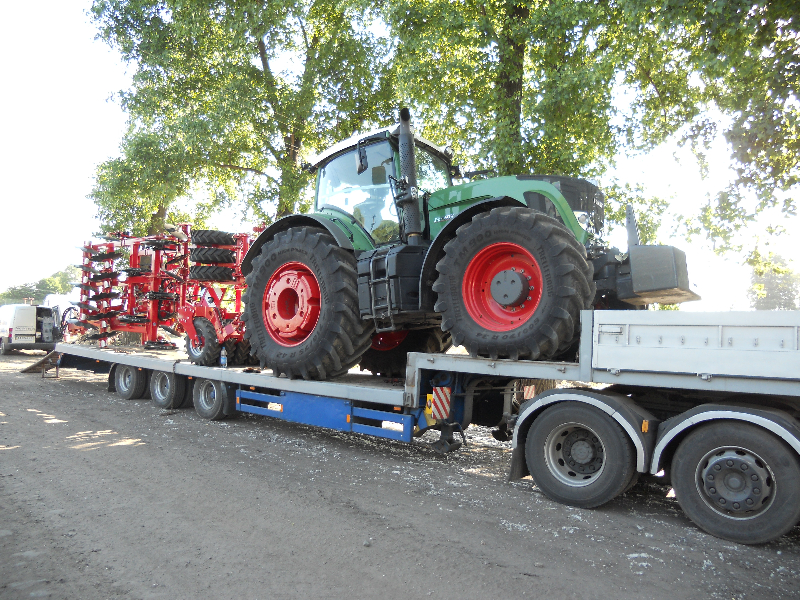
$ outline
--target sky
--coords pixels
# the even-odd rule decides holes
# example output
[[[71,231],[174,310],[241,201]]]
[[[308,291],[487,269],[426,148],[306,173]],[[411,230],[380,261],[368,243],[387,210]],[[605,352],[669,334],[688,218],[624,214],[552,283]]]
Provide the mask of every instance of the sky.
[[[80,260],[80,248],[99,228],[94,204],[88,199],[97,165],[117,155],[127,119],[111,95],[129,86],[130,75],[116,53],[103,42],[94,39],[96,32],[87,14],[91,0],[42,0],[33,12],[27,3],[5,2],[0,23],[0,76],[4,86],[0,99],[1,138],[0,151],[0,206],[3,212],[0,246],[0,290],[45,278]],[[724,145],[720,141],[712,154],[710,178],[703,181],[688,150],[679,150],[672,142],[642,157],[619,157],[615,174],[621,181],[645,183],[646,191],[671,200],[674,214],[691,214],[715,191],[723,188],[731,177]],[[687,252],[690,278],[703,301],[681,305],[683,310],[748,310],[746,291],[750,283],[750,271],[739,264],[740,257],[719,258],[702,239],[690,244],[682,238],[670,238],[672,216],[667,216],[660,232],[661,243],[671,243]],[[768,249],[794,261],[795,270],[800,269],[800,223],[797,218],[783,224],[791,232],[772,242]],[[232,215],[217,215],[216,227],[249,232],[253,224],[242,224]],[[622,248],[626,247],[623,230],[609,240]],[[763,221],[748,232],[746,239],[765,229]]]

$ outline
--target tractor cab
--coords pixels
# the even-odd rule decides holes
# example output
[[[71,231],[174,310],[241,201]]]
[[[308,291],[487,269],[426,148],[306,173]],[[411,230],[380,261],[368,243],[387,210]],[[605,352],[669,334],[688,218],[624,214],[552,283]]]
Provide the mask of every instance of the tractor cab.
[[[317,180],[315,206],[317,211],[334,208],[351,215],[370,235],[376,244],[400,241],[400,221],[391,179],[400,180],[400,162],[397,142],[390,129],[386,128],[368,134],[355,136],[336,145],[314,158],[311,166],[317,168]],[[452,186],[448,152],[423,138],[415,137],[415,157],[418,187],[430,193]]]

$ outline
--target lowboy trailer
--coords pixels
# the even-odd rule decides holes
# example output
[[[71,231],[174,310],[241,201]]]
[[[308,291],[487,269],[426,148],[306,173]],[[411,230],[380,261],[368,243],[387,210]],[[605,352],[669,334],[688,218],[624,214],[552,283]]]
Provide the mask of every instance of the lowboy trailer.
[[[410,442],[429,428],[441,431],[441,439],[433,445],[439,451],[457,450],[469,423],[497,425],[496,437],[509,436],[512,447],[510,480],[530,474],[537,487],[552,500],[586,509],[606,503],[633,486],[641,475],[659,475],[672,483],[679,504],[695,525],[716,536],[742,543],[762,543],[781,537],[800,521],[800,312],[740,312],[694,313],[663,311],[599,311],[582,311],[578,362],[539,362],[490,359],[451,354],[408,353],[405,380],[348,374],[331,381],[307,381],[276,376],[252,368],[240,369],[193,365],[179,354],[130,352],[61,343],[56,351],[107,365],[110,389],[127,398],[139,398],[149,393],[157,407],[179,407],[190,399],[201,418],[220,419],[247,412],[305,424]],[[580,382],[576,386],[535,393],[539,380]]]

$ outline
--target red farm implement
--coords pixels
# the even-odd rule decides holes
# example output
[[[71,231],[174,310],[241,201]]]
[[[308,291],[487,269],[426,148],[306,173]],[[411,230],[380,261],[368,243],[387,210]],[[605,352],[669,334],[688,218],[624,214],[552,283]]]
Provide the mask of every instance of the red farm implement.
[[[249,342],[243,340],[242,297],[245,283],[239,267],[252,239],[246,234],[233,234],[212,230],[191,230],[188,225],[182,225],[163,235],[135,237],[120,233],[101,243],[83,245],[82,269],[81,298],[66,319],[67,333],[84,334],[84,339],[95,341],[102,347],[113,337],[122,332],[140,333],[143,346],[148,349],[171,349],[177,346],[165,338],[161,330],[176,336],[185,335],[187,352],[192,362],[204,365],[216,364],[224,347],[230,364],[250,362]],[[127,255],[128,266],[119,268]]]

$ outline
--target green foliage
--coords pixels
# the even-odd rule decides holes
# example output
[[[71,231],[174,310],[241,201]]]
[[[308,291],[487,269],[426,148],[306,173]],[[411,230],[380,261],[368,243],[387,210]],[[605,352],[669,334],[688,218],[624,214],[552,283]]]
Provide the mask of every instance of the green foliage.
[[[131,127],[122,145],[122,157],[100,165],[93,195],[106,228],[116,228],[118,223],[134,223],[126,229],[149,232],[159,228],[179,199],[201,195],[200,218],[218,207],[233,205],[256,221],[267,221],[309,206],[303,194],[311,176],[300,168],[305,148],[318,149],[349,135],[369,122],[386,121],[391,76],[384,61],[388,43],[368,31],[372,16],[356,3],[327,0],[264,3],[206,0],[95,0],[92,10],[102,38],[118,49],[127,63],[135,69],[132,88],[119,94],[123,106],[130,116]],[[279,66],[291,62],[293,70],[280,70]]]
[[[625,227],[626,217],[626,208],[629,203],[633,206],[638,226],[639,237],[641,244],[658,244],[657,235],[662,215],[669,205],[667,201],[657,197],[646,197],[641,185],[621,184],[615,180],[609,185],[605,186],[603,190],[606,200],[606,229],[610,232],[617,226]]]
[[[24,298],[33,298],[35,303],[41,303],[48,294],[67,294],[72,290],[75,282],[80,281],[80,272],[76,267],[68,266],[63,270],[36,282],[8,288],[0,294],[0,304],[21,303]]]
[[[753,270],[751,278],[751,286],[748,292],[748,297],[753,308],[757,310],[797,310],[800,306],[800,274],[794,272],[789,266],[786,260],[779,256],[770,253],[768,257],[763,257],[756,251],[750,258],[749,263]]]

